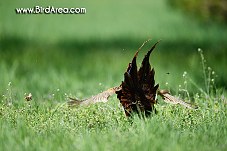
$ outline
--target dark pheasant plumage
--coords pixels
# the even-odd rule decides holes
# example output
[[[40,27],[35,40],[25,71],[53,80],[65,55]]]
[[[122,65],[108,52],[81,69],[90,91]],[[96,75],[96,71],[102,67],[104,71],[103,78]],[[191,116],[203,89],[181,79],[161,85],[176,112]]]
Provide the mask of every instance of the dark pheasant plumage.
[[[124,80],[121,85],[109,89],[86,99],[80,100],[69,97],[70,101],[68,103],[69,106],[79,106],[81,105],[86,106],[100,102],[107,102],[110,96],[116,93],[119,100],[122,105],[127,116],[131,116],[132,112],[146,114],[144,115],[149,116],[153,111],[156,112],[154,105],[156,102],[156,95],[160,95],[166,103],[175,104],[179,104],[191,109],[195,109],[198,107],[185,102],[179,98],[172,96],[169,91],[163,90],[159,90],[159,84],[155,85],[154,77],[155,73],[154,69],[150,67],[149,58],[151,53],[156,46],[158,42],[147,52],[144,58],[141,66],[139,70],[137,70],[137,65],[136,61],[140,48],[146,43],[144,43],[135,54],[124,75]]]
[[[150,63],[149,62],[149,58],[151,53],[154,49],[157,44],[157,42],[148,52],[145,56],[139,71],[137,71],[137,67],[136,60],[138,55],[139,49],[136,53],[132,61],[129,65],[126,72],[124,74],[124,80],[121,85],[122,89],[118,91],[116,91],[117,96],[121,103],[124,108],[125,112],[127,116],[130,116],[132,112],[140,113],[145,113],[146,116],[150,115],[152,111],[155,111],[154,105],[156,102],[155,98],[156,96],[159,85],[155,85],[154,75],[155,75],[154,69],[151,69]]]

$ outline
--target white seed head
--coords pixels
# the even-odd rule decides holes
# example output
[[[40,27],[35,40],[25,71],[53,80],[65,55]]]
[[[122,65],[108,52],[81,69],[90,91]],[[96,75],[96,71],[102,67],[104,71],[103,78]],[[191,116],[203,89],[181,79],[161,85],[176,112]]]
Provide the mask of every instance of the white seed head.
[[[32,94],[30,92],[28,96],[31,97],[32,97]]]
[[[184,77],[186,77],[187,73],[188,72],[184,71],[183,76]]]

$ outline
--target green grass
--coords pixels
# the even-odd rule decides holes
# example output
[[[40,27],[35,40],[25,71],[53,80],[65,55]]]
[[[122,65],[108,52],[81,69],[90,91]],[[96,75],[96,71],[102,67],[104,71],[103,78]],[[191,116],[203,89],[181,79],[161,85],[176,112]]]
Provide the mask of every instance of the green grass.
[[[0,150],[225,150],[227,146],[226,117],[226,91],[214,87],[208,95],[204,82],[202,66],[198,67],[200,72],[199,76],[202,81],[195,86],[191,83],[190,78],[191,73],[189,71],[187,76],[183,76],[183,71],[178,75],[183,66],[168,68],[168,70],[154,57],[160,53],[154,53],[151,60],[155,62],[156,76],[156,81],[160,84],[161,88],[170,88],[174,95],[180,95],[187,101],[193,101],[199,106],[199,110],[189,110],[179,106],[173,106],[163,103],[159,97],[160,104],[157,105],[158,114],[144,120],[137,117],[131,120],[126,119],[122,110],[119,106],[119,101],[114,95],[107,104],[99,104],[88,107],[82,107],[73,109],[67,108],[64,104],[67,100],[67,96],[85,98],[113,86],[120,84],[127,65],[133,55],[133,51],[95,51],[92,53],[66,53],[59,51],[32,51],[26,50],[22,53],[15,53],[11,55],[6,54],[0,64],[1,76],[1,91],[0,116],[1,133],[0,138],[1,141]],[[33,99],[30,103],[24,100],[24,94],[30,92],[33,94]],[[189,98],[184,91],[180,91],[179,85],[190,93]],[[138,63],[145,52],[143,47]],[[206,74],[207,80],[211,80],[213,75],[209,78],[207,70]],[[196,64],[200,64],[197,60],[201,57],[197,54]],[[166,86],[165,82],[170,82]],[[211,87],[216,86],[211,83]],[[177,74],[173,73],[178,70]],[[203,91],[200,90],[204,87]]]
[[[30,102],[24,102],[24,104],[16,107],[14,106],[1,105],[1,118],[0,123],[2,131],[0,136],[1,142],[1,150],[225,150],[227,146],[226,117],[226,98],[221,98],[221,94],[210,98],[205,98],[201,95],[196,100],[200,107],[199,110],[193,111],[178,106],[160,105],[157,106],[159,113],[147,119],[143,120],[135,117],[132,123],[126,119],[121,108],[118,107],[118,100],[114,98],[106,104],[99,104],[84,108],[71,109],[62,107],[54,107],[45,103],[44,105],[38,104],[34,101]]]
[[[132,4],[131,1],[111,2],[98,1],[94,2],[82,1],[34,1],[24,2],[16,1],[0,2],[0,118],[0,150],[131,150],[226,150],[227,146],[226,97],[227,73],[224,69],[226,68],[227,30],[224,26],[213,23],[206,24],[197,22],[170,8],[166,5],[164,0],[136,2]],[[125,71],[134,53],[147,38],[154,38],[145,45],[139,54],[138,63],[140,63],[147,50],[158,40],[162,40],[152,55],[150,61],[156,72],[155,79],[162,89],[170,89],[174,95],[179,95],[187,101],[191,101],[199,106],[199,110],[189,110],[179,106],[174,106],[163,103],[160,97],[157,106],[158,114],[146,119],[141,119],[135,116],[131,119],[127,119],[115,95],[111,97],[109,102],[105,104],[101,103],[87,107],[81,107],[73,109],[65,107],[67,96],[85,98],[98,93],[110,87],[120,85]],[[37,4],[43,6],[50,5],[65,7],[87,7],[87,14],[83,15],[16,15],[14,11],[15,7],[32,7]],[[24,100],[25,95],[31,92],[34,99],[29,103]],[[201,60],[200,54],[196,51],[199,48],[203,49],[205,58]]]

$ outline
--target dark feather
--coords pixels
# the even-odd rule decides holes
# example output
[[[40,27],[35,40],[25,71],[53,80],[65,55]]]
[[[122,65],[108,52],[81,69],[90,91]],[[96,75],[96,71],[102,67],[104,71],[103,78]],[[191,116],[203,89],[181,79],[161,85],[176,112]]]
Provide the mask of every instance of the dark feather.
[[[137,66],[136,61],[138,54],[139,50],[136,52],[124,75],[124,80],[122,83],[122,89],[118,91],[116,91],[117,96],[121,103],[124,108],[126,115],[129,116],[134,112],[138,113],[142,112],[143,113],[147,116],[151,114],[151,112],[155,110],[154,108],[156,92],[158,88],[158,85],[155,86],[154,75],[155,73],[153,68],[151,71],[151,67],[149,62],[149,58],[151,53],[155,47],[157,42],[145,56],[142,63],[141,67],[138,72],[137,70]]]

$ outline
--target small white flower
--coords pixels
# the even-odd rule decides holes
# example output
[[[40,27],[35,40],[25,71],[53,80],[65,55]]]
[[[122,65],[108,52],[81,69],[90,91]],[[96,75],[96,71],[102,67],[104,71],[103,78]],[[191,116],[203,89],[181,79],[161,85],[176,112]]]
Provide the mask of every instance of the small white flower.
[[[208,70],[211,71],[212,70],[211,67],[208,67]]]
[[[187,73],[188,72],[184,71],[183,76],[184,77],[186,77]]]

